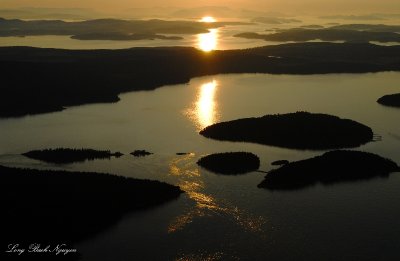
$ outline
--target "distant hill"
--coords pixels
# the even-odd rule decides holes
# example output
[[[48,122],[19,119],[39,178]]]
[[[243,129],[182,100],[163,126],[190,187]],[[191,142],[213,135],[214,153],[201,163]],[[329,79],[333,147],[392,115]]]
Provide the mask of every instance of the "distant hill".
[[[221,26],[224,24],[215,24],[211,25],[207,23],[188,21],[168,21],[155,19],[149,20],[133,20],[107,19],[100,19],[80,21],[68,22],[60,20],[36,20],[28,21],[17,19],[8,19],[0,18],[0,36],[19,36],[42,35],[74,35],[102,33],[106,32],[110,33],[131,34],[135,33],[156,34],[160,33],[171,34],[195,34],[208,32],[209,27]]]
[[[387,28],[392,31],[381,31],[376,29],[369,30],[347,29],[352,27],[348,25],[347,27],[341,26],[336,26],[335,28],[319,29],[315,29],[297,28],[285,30],[270,34],[248,33],[241,33],[234,35],[237,37],[249,39],[262,39],[268,41],[294,41],[298,42],[315,40],[328,41],[336,41],[359,42],[365,42],[367,43],[371,41],[386,42],[400,42],[400,34],[394,32],[395,28]],[[361,27],[353,27],[355,28],[363,28]]]

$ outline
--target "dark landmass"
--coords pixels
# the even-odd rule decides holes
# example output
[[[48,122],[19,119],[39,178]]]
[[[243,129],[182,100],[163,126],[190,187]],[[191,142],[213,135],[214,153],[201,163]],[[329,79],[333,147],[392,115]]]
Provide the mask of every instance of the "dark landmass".
[[[390,32],[399,33],[400,31],[400,26],[398,25],[394,25],[374,24],[346,24],[344,25],[339,25],[331,27],[329,28],[332,29],[351,30],[363,31],[374,32]]]
[[[330,28],[324,29],[311,29],[296,28],[292,29],[284,30],[271,34],[245,33],[240,33],[233,36],[242,38],[251,39],[262,39],[268,41],[295,41],[299,42],[304,41],[318,40],[325,41],[341,41],[366,43],[371,41],[386,42],[400,42],[400,34],[393,32],[368,31],[364,31],[344,29],[334,29]]]
[[[272,161],[271,165],[276,166],[280,165],[284,165],[289,164],[289,161],[287,160],[278,160],[273,162]]]
[[[179,40],[183,39],[183,37],[177,36],[166,36],[157,34],[149,33],[138,33],[130,34],[115,32],[104,32],[100,33],[90,33],[75,35],[71,36],[72,39],[85,40],[113,40],[117,41],[136,40],[152,40],[156,39],[165,40]]]
[[[142,157],[154,154],[145,150],[135,150],[134,152],[130,153],[132,155],[136,157]]]
[[[191,153],[188,152],[180,152],[176,153],[176,155],[187,155]]]
[[[288,18],[270,17],[257,17],[253,19],[252,18],[251,22],[267,24],[278,24],[295,23],[299,23],[302,21],[295,19]]]
[[[83,8],[54,8],[24,7],[26,8],[8,9],[0,9],[0,17],[11,19],[15,18],[22,19],[59,19],[78,20],[82,20],[102,16],[91,9]]]
[[[312,29],[321,29],[325,27],[320,25],[316,25],[312,24],[314,25],[308,25],[300,26],[301,28]]]
[[[0,87],[0,117],[14,117],[62,110],[66,107],[91,103],[114,102],[119,100],[118,93],[141,90],[150,90],[166,85],[187,83],[191,78],[208,75],[231,73],[315,74],[330,73],[355,73],[400,70],[400,46],[380,46],[369,44],[348,43],[344,44],[324,43],[299,43],[264,47],[242,50],[215,51],[206,53],[194,48],[179,47],[137,48],[121,50],[67,50],[24,47],[0,47],[0,67],[3,77]]]
[[[378,103],[387,106],[396,107],[400,107],[400,93],[398,93],[394,94],[386,95],[382,97],[377,100]]]
[[[107,174],[76,172],[19,169],[0,166],[0,200],[3,208],[1,227],[2,237],[6,242],[4,248],[11,243],[16,243],[27,246],[33,243],[49,244],[64,243],[71,247],[71,244],[90,237],[114,224],[125,214],[129,212],[141,210],[159,205],[178,198],[182,192],[179,187],[170,185],[159,181],[141,180]],[[56,260],[53,254],[50,260]]]
[[[50,163],[62,164],[66,164],[78,162],[83,162],[87,160],[104,159],[109,159],[113,156],[118,157],[122,156],[123,154],[119,152],[112,153],[108,150],[81,149],[59,148],[54,149],[34,150],[21,154],[30,158]]]
[[[287,148],[317,150],[328,149],[357,147],[368,142],[373,140],[373,133],[371,128],[352,120],[346,119],[342,119],[338,117],[324,114],[314,114],[306,112],[296,112],[287,114],[267,115],[257,118],[247,118],[213,124],[200,131],[200,134],[208,138],[226,141],[250,142]]]
[[[400,171],[399,166],[391,160],[383,158],[375,154],[357,151],[331,151],[319,156],[304,160],[293,162],[271,171],[266,175],[264,180],[257,187],[266,188],[272,190],[283,190],[298,189],[311,186],[317,183],[321,183],[325,185],[336,183],[371,179],[377,177],[388,177],[390,173]]]
[[[28,21],[16,19],[8,19],[0,18],[0,37],[11,36],[27,36],[50,35],[69,35],[101,34],[104,32],[126,34],[142,33],[151,34],[192,34],[207,33],[208,29],[224,25],[221,23],[217,25],[213,24],[187,21],[168,21],[155,19],[151,20],[131,20],[109,19],[100,19],[81,21],[68,22],[60,20],[34,20]]]
[[[260,165],[260,161],[258,157],[252,153],[246,152],[229,152],[227,153],[222,153],[212,154],[204,157],[197,161],[198,165],[210,171],[221,174],[232,175],[243,174],[249,172],[258,170]]]
[[[377,15],[330,15],[328,16],[320,16],[321,19],[331,19],[350,20],[357,21],[361,20],[365,21],[370,20],[384,20],[386,19],[382,17]]]

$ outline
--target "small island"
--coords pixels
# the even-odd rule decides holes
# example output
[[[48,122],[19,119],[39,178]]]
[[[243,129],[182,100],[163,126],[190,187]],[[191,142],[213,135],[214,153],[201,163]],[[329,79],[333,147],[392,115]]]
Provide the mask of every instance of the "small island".
[[[66,164],[79,162],[83,162],[87,160],[104,159],[110,159],[112,156],[117,157],[121,157],[123,154],[119,152],[112,153],[111,151],[107,150],[82,149],[60,148],[54,149],[34,150],[21,154],[29,158],[38,160],[43,161],[49,163],[62,164]]]
[[[129,212],[141,210],[159,205],[178,198],[183,191],[178,187],[163,182],[130,178],[108,174],[24,169],[11,168],[0,166],[0,196],[2,204],[2,213],[3,221],[1,225],[2,237],[11,242],[17,242],[21,244],[29,244],[33,242],[54,244],[54,242],[71,243],[77,242],[93,235],[116,223],[123,215]]]
[[[142,157],[154,154],[145,150],[136,150],[130,153],[130,154],[134,156],[135,157]]]
[[[198,165],[210,171],[221,174],[231,175],[242,174],[253,171],[258,170],[260,165],[260,161],[258,157],[254,154],[247,152],[228,152],[226,153],[222,153],[212,154],[204,157],[197,161]]]
[[[325,114],[316,114],[305,112],[298,112],[285,114],[267,115],[257,118],[247,118],[213,124],[200,131],[200,134],[208,138],[225,141],[249,142],[280,147],[296,149],[305,149],[316,150],[346,148],[357,147],[373,140],[373,133],[372,129],[362,124],[355,121]]]
[[[378,99],[377,102],[382,105],[394,107],[400,107],[400,93],[398,93],[394,94],[386,95]]]
[[[322,155],[307,159],[289,163],[277,169],[271,170],[257,187],[273,190],[284,190],[299,189],[321,183],[326,185],[341,182],[363,180],[370,179],[376,177],[388,177],[390,173],[400,171],[399,166],[394,162],[388,159],[383,158],[375,154],[365,152],[340,150],[325,153]]]
[[[276,160],[278,161],[273,161],[271,164],[271,165],[276,166],[284,165],[289,164],[289,161],[287,160]]]

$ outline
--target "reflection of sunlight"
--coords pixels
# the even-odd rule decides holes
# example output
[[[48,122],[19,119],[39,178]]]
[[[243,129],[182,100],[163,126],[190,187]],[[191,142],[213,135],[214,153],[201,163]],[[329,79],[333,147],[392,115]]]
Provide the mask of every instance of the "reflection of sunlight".
[[[218,38],[218,29],[211,29],[210,28],[209,33],[201,34],[198,35],[198,48],[202,50],[203,51],[208,52],[216,49],[217,48]]]
[[[192,108],[189,109],[186,114],[193,120],[200,129],[204,128],[215,123],[218,119],[217,104],[215,100],[215,96],[217,88],[217,82],[215,80],[201,85],[198,93],[197,100]]]
[[[264,236],[262,228],[266,221],[261,217],[255,217],[249,214],[228,202],[216,198],[205,192],[205,185],[200,172],[195,162],[195,154],[190,154],[183,157],[179,157],[172,160],[169,165],[170,171],[170,175],[175,176],[178,180],[178,185],[186,192],[190,199],[194,201],[195,205],[191,208],[181,215],[176,217],[169,225],[168,229],[168,233],[173,233],[183,229],[187,225],[191,223],[195,218],[213,215],[214,214],[226,214],[237,224],[247,231],[258,233],[263,236]]]
[[[205,16],[201,18],[200,22],[211,23],[216,22],[216,19],[214,17],[210,16]]]

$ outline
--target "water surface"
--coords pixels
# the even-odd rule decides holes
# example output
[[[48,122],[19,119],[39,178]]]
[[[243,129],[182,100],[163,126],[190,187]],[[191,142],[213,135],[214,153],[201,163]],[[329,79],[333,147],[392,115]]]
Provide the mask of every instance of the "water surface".
[[[130,259],[163,260],[297,260],[394,260],[400,258],[400,229],[398,203],[400,196],[400,174],[395,172],[388,178],[326,186],[320,185],[296,191],[276,192],[256,188],[265,174],[257,172],[231,177],[216,175],[198,167],[195,162],[204,154],[231,151],[248,151],[257,154],[261,160],[261,171],[271,170],[271,162],[282,159],[298,160],[322,153],[317,151],[303,151],[246,143],[222,142],[204,138],[197,133],[200,129],[215,122],[268,114],[304,111],[330,114],[358,121],[371,127],[383,140],[366,144],[358,149],[376,153],[400,163],[400,127],[398,123],[400,110],[379,105],[375,102],[381,95],[399,92],[400,73],[387,72],[370,74],[339,74],[306,76],[251,74],[209,76],[192,79],[189,84],[168,86],[151,91],[132,92],[120,95],[121,101],[113,104],[97,104],[73,107],[61,112],[11,119],[0,119],[0,164],[10,166],[107,172],[126,176],[161,180],[181,186],[187,193],[175,201],[148,211],[129,214],[115,226],[77,245],[85,260],[125,260]],[[55,147],[109,149],[127,154],[136,149],[145,149],[155,154],[139,159],[129,155],[115,159],[63,165],[50,165],[17,155],[30,150]],[[189,152],[179,157],[176,152]]]

